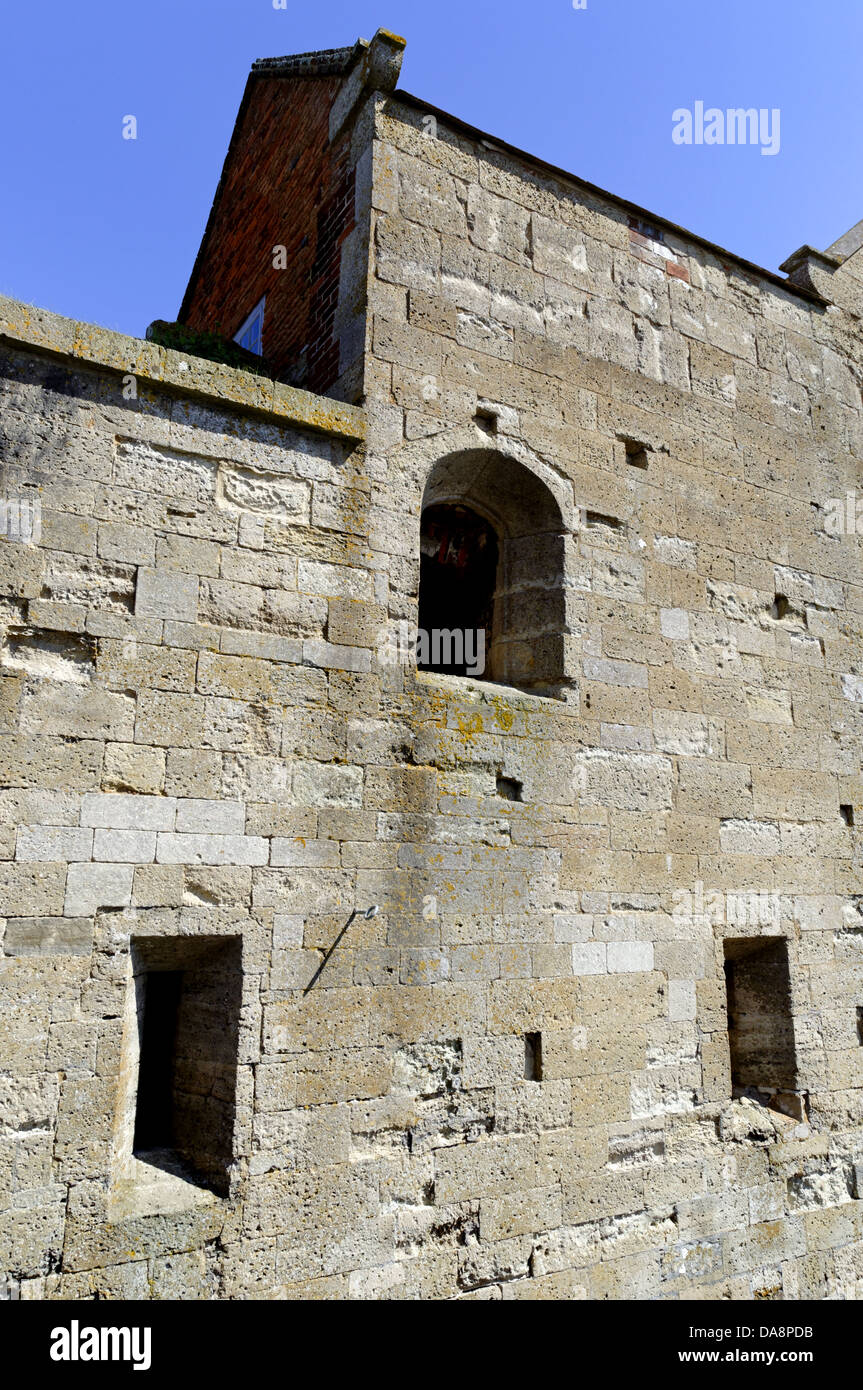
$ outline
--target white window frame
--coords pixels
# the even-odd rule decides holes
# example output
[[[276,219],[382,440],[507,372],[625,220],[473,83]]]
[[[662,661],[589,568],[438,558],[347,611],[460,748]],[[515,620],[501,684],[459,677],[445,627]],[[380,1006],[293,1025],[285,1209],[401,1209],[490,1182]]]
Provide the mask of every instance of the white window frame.
[[[253,309],[234,336],[234,341],[257,355],[262,355],[262,340],[264,313],[266,296],[264,296]],[[241,340],[254,328],[253,340],[258,346],[251,346]]]

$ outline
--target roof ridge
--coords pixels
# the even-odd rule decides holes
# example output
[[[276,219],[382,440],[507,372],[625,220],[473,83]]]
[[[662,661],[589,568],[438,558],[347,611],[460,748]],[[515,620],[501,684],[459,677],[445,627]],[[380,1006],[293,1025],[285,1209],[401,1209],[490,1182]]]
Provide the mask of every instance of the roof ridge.
[[[363,50],[369,48],[369,41],[359,38],[353,45],[280,57],[258,59],[253,62],[250,75],[291,76],[326,76],[343,75]]]

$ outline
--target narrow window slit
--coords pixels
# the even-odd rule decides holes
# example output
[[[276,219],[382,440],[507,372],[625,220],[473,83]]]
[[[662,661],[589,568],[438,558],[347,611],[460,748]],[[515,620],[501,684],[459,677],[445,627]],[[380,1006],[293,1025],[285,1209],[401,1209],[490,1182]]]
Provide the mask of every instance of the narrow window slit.
[[[524,1071],[525,1079],[529,1081],[540,1082],[543,1078],[542,1039],[542,1034],[537,1032],[524,1034],[525,1052],[525,1062]]]
[[[173,1077],[178,1016],[183,978],[182,971],[148,971],[142,981],[143,1007],[137,1101],[133,1147],[136,1153],[157,1150],[165,1150],[174,1148]]]

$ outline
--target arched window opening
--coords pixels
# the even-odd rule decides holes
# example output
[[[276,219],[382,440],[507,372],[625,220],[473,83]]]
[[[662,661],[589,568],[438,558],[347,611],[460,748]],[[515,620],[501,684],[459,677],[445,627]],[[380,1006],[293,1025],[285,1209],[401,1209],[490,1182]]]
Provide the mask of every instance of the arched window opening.
[[[426,483],[421,517],[417,668],[478,679],[568,700],[576,685],[566,668],[568,627],[566,590],[567,536],[560,508],[549,488],[525,464],[494,450],[480,448],[449,454],[433,467]]]
[[[417,653],[417,668],[450,674],[482,677],[491,645],[494,600],[498,562],[498,541],[493,527],[469,507],[450,504],[428,506],[422,517],[420,552],[420,590]]]

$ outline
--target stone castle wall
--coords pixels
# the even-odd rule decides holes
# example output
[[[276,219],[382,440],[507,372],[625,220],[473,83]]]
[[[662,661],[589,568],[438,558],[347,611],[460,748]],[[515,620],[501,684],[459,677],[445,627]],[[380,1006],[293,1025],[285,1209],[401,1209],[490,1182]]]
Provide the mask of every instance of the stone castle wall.
[[[2,544],[3,859],[0,1264],[23,1297],[364,1298],[857,1298],[863,1289],[863,910],[859,885],[862,581],[857,536],[827,534],[827,504],[854,488],[860,453],[860,336],[852,316],[522,161],[401,97],[372,97],[371,243],[363,410],[324,400],[7,305],[1,332],[3,495],[42,499],[39,542]],[[382,657],[381,635],[415,620],[423,501],[463,501],[489,518],[509,547],[506,642],[529,689],[428,673]],[[181,1044],[181,1113],[196,1118],[209,1185],[138,1161],[132,1136],[142,1047],[141,978],[166,969],[191,982]],[[771,1107],[733,1091],[726,979],[736,981],[753,1081],[784,1076]],[[853,264],[836,275],[853,296]]]

